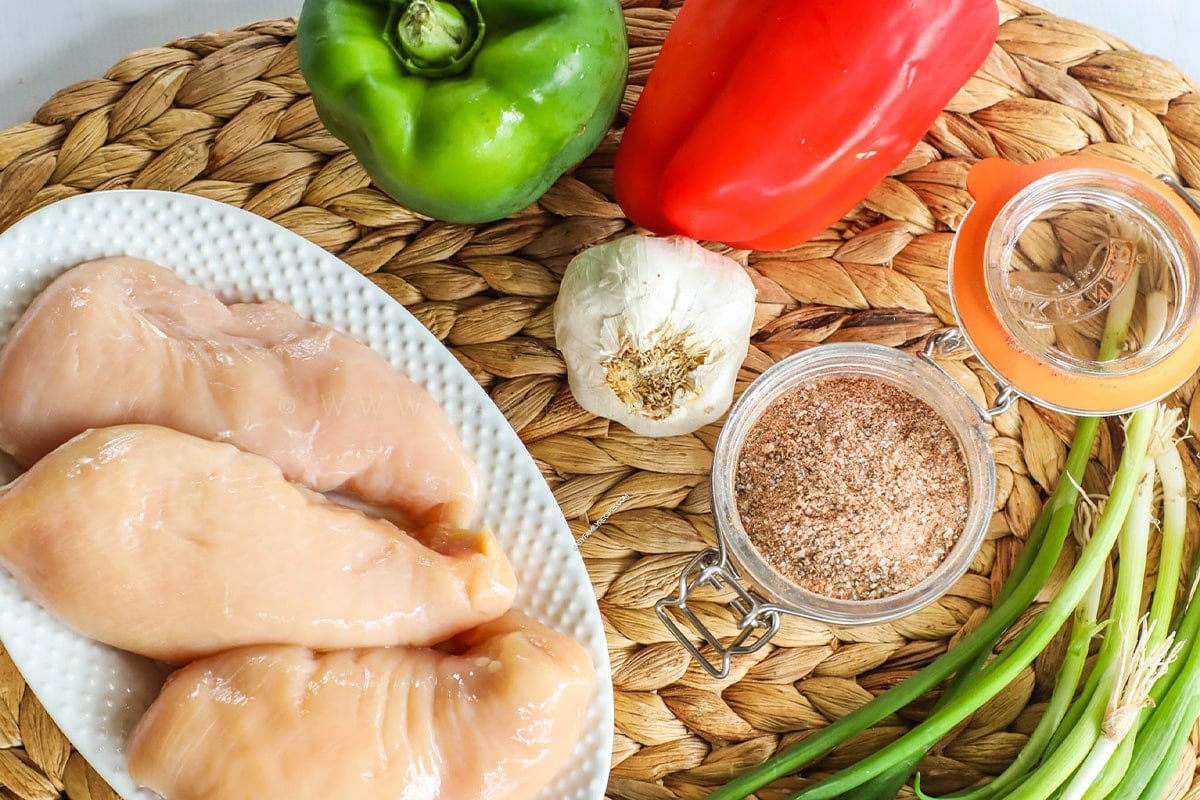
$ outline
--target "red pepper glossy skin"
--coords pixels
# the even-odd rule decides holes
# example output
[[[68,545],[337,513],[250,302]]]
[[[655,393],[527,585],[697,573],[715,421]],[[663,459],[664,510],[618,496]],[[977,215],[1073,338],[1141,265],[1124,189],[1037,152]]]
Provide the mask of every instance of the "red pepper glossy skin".
[[[995,0],[685,0],[623,134],[614,169],[616,197],[627,215],[636,223],[658,234],[679,234],[752,249],[778,250],[799,244],[825,229],[863,199],[917,144],[950,99],[983,62],[996,38],[999,14]]]

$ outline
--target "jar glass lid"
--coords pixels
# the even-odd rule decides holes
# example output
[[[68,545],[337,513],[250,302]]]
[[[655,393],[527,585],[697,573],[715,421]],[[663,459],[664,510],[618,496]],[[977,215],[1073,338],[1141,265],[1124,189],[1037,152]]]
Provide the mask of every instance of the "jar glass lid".
[[[1087,157],[1067,157],[1020,166],[993,159],[975,165],[967,183],[976,201],[956,236],[951,275],[952,297],[964,336],[987,366],[1022,394],[1042,404],[1073,413],[1121,413],[1153,401],[1177,388],[1200,363],[1200,341],[1195,323],[1200,314],[1200,221],[1174,189],[1161,181],[1119,162]]]

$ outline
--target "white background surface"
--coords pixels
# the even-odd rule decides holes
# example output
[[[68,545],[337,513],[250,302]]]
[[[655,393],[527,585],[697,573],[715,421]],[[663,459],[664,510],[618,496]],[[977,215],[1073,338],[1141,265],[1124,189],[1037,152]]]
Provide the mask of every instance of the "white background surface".
[[[118,57],[134,49],[162,44],[174,38],[217,29],[230,28],[257,20],[298,15],[302,0],[0,0],[0,128],[28,120],[43,100],[59,88],[81,79],[101,75]],[[1200,80],[1200,3],[1195,0],[1042,0],[1040,5],[1058,14],[1087,22],[1121,38],[1140,49],[1172,60],[1190,75]]]

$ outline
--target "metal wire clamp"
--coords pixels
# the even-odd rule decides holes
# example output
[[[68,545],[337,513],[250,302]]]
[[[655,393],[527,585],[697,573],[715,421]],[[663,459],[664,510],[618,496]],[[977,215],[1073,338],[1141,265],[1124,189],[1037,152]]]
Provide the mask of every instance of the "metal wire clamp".
[[[708,548],[700,553],[688,566],[680,577],[677,595],[660,600],[655,606],[657,614],[667,628],[711,676],[719,679],[727,677],[735,656],[753,653],[762,648],[779,629],[782,609],[769,603],[758,594],[742,586],[735,567],[718,548]],[[735,596],[726,605],[736,613],[739,633],[729,642],[723,644],[688,605],[688,601],[701,587],[709,587],[717,591],[730,588]],[[695,641],[697,635],[716,655],[718,659],[709,659]]]

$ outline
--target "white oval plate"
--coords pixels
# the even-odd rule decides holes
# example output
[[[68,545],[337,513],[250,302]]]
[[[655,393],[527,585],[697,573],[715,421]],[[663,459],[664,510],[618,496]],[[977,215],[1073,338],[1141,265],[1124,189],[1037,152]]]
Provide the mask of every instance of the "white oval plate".
[[[206,288],[228,302],[274,299],[288,303],[304,316],[342,330],[384,354],[395,367],[426,388],[445,409],[478,463],[481,481],[478,522],[488,524],[506,550],[519,581],[516,606],[559,631],[575,636],[588,650],[596,666],[594,691],[584,734],[565,772],[539,795],[546,800],[598,800],[605,793],[611,754],[613,704],[610,671],[601,617],[582,558],[552,494],[524,446],[495,405],[446,348],[397,302],[339,259],[283,227],[236,207],[185,194],[137,190],[118,190],[84,194],[46,206],[0,234],[0,343],[36,294],[65,269],[88,259],[119,255],[142,257],[172,269],[185,281]],[[69,740],[125,800],[153,800],[157,795],[136,785],[128,774],[124,752],[125,737],[159,691],[166,671],[155,663],[99,644],[72,632],[23,594],[10,575],[0,569],[0,638],[31,688]],[[0,484],[14,476],[8,462],[0,464]]]

